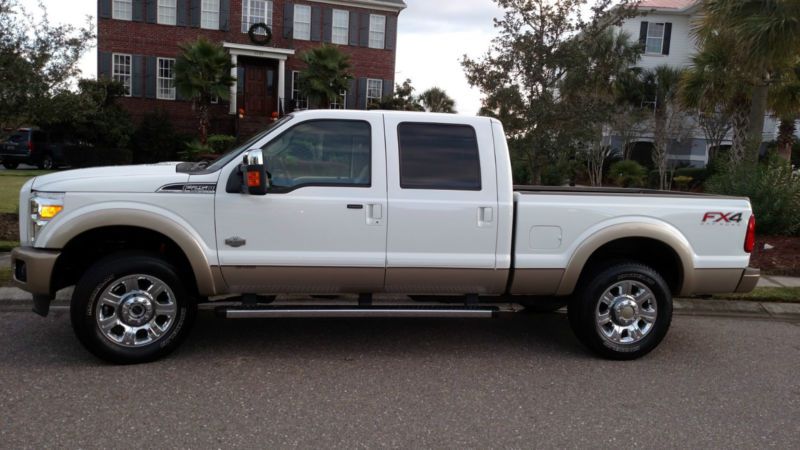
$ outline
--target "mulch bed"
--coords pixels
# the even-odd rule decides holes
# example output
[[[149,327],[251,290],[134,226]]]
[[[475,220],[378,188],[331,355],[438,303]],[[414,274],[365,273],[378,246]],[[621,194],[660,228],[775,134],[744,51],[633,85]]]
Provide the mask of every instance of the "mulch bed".
[[[771,275],[796,276],[800,276],[800,237],[780,236],[757,236],[756,249],[751,256],[750,266],[760,268],[763,273]],[[774,248],[768,250],[764,250],[764,244],[768,244]]]
[[[19,222],[18,215],[14,213],[0,213],[0,241],[19,241]]]

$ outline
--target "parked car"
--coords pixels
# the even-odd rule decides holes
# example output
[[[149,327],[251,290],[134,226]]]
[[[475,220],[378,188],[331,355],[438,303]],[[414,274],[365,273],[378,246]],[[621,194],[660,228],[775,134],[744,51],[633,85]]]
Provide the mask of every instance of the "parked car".
[[[33,128],[21,128],[9,136],[0,146],[0,159],[5,169],[15,169],[21,164],[33,165],[46,170],[54,169],[64,164],[63,142],[55,136],[51,136],[48,132]]]
[[[755,219],[748,198],[626,189],[513,187],[509,152],[501,123],[496,119],[427,113],[319,110],[293,113],[212,164],[172,163],[73,170],[34,178],[21,187],[19,220],[22,246],[11,253],[14,283],[34,295],[34,311],[45,316],[56,291],[75,284],[70,315],[77,337],[92,353],[119,364],[149,361],[169,353],[187,334],[199,304],[225,300],[216,310],[229,319],[307,317],[443,317],[490,318],[500,311],[519,311],[509,303],[542,310],[567,304],[570,324],[580,341],[604,358],[631,359],[645,355],[660,343],[671,324],[673,296],[752,291],[760,271],[748,267],[755,236]],[[350,305],[314,297],[310,303],[293,298],[274,305],[275,295],[284,294],[359,294]],[[382,304],[373,294],[410,294],[407,304]],[[440,304],[414,302],[417,297]]]

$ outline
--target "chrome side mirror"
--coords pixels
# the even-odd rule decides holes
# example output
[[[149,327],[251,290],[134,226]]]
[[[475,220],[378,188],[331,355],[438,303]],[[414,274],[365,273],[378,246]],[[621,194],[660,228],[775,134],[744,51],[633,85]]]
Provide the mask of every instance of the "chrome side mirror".
[[[243,162],[241,170],[249,195],[266,195],[269,185],[269,181],[267,173],[262,150],[258,149],[253,149],[244,154]]]

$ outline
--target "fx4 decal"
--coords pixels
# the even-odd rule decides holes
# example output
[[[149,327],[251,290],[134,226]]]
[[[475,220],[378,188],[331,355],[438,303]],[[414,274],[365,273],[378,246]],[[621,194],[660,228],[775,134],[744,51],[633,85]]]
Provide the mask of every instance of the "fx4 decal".
[[[737,223],[741,223],[743,219],[743,213],[739,212],[738,213],[732,212],[725,213],[721,212],[706,212],[703,218],[702,223],[706,224],[725,223],[723,224]]]

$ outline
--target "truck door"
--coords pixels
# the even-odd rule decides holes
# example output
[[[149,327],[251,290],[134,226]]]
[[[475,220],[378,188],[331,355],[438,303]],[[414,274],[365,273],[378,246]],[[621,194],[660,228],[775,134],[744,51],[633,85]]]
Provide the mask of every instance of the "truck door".
[[[308,119],[294,124],[262,147],[272,186],[265,196],[226,193],[224,189],[217,189],[216,212],[218,253],[223,277],[233,292],[270,293],[294,292],[299,293],[372,292],[382,290],[384,281],[387,224],[385,218],[387,207],[384,132],[381,116],[353,115],[353,119]]]
[[[486,294],[503,292],[507,280],[508,270],[496,270],[498,197],[491,122],[487,119],[474,119],[437,117],[436,123],[407,121],[403,115],[387,113],[385,117],[388,172],[389,222],[387,245],[387,269],[386,288],[387,292],[419,293]]]

